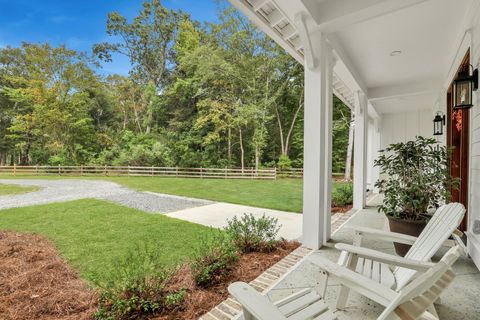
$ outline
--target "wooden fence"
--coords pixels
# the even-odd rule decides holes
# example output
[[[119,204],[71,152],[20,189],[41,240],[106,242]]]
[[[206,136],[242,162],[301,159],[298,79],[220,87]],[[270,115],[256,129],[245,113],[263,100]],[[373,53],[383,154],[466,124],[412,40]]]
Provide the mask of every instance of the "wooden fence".
[[[274,168],[266,168],[255,170],[255,168],[217,168],[191,168],[169,167],[151,167],[129,166],[20,166],[14,165],[12,166],[0,166],[0,174],[11,175],[49,175],[72,176],[161,176],[172,177],[230,179],[253,179],[274,180],[284,178],[298,179],[303,178],[303,168],[282,169]],[[337,180],[343,179],[343,174],[334,173],[333,178]]]
[[[243,169],[233,168],[191,168],[169,167],[145,167],[123,166],[15,166],[0,166],[0,174],[15,175],[49,175],[72,176],[155,176],[178,177],[194,178],[251,179],[258,179],[273,180],[277,179],[277,168],[262,169],[248,168]]]

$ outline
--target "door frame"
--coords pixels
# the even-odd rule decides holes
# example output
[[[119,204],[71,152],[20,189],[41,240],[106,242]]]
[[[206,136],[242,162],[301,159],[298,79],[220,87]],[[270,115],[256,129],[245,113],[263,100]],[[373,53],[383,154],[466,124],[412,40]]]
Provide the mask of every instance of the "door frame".
[[[450,161],[450,166],[449,170],[452,176],[460,178],[460,186],[459,190],[451,190],[452,196],[452,201],[462,203],[468,209],[462,222],[458,228],[462,231],[467,231],[468,227],[469,190],[469,173],[470,141],[470,109],[465,109],[455,111],[460,113],[461,119],[460,129],[454,124],[453,113],[453,82],[452,80],[447,91],[447,148],[454,147]],[[470,48],[468,48],[456,73],[454,79],[461,72],[470,67]]]

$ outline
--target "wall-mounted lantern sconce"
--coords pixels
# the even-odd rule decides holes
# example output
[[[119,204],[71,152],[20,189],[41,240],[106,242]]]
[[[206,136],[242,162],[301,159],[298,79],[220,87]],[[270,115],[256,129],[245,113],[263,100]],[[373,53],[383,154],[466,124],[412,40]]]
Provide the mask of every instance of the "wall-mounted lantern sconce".
[[[479,83],[479,78],[478,69],[473,70],[473,66],[469,65],[468,71],[464,71],[460,72],[456,78],[453,83],[454,105],[454,109],[470,109],[473,105],[473,91],[477,91]],[[473,71],[470,75],[470,67],[471,67]]]
[[[443,135],[443,127],[444,127],[446,123],[446,118],[445,116],[441,111],[437,112],[435,117],[433,121],[434,127],[434,136],[439,136]]]

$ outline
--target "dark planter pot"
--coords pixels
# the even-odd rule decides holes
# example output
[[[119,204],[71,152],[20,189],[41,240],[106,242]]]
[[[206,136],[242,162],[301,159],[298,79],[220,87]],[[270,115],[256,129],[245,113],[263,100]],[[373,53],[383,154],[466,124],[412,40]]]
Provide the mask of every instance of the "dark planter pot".
[[[418,221],[420,222],[402,220],[387,216],[389,221],[390,231],[394,232],[413,236],[418,237],[425,227],[427,223],[426,221]],[[404,244],[398,243],[394,243],[396,253],[403,258],[412,246]]]

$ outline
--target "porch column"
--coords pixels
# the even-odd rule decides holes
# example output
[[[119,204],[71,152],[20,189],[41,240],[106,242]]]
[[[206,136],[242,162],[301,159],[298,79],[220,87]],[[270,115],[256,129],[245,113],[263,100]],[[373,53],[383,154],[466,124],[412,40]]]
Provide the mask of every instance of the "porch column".
[[[381,148],[381,138],[380,134],[381,124],[381,119],[379,118],[375,118],[374,121],[374,131],[372,144],[372,159],[373,157],[372,164],[373,164],[376,159],[377,159],[379,155],[379,151]],[[380,168],[378,167],[373,166],[372,170],[372,174],[373,192],[375,193],[379,193],[379,189],[374,186],[377,181],[379,180],[380,176]]]
[[[354,209],[362,209],[366,207],[367,165],[367,159],[368,141],[367,137],[368,121],[368,103],[366,95],[362,91],[357,91],[355,95],[355,119],[354,121],[355,125],[354,148],[354,175],[353,180],[354,186],[353,205]]]
[[[312,52],[315,58],[315,63],[305,63],[305,88],[304,131],[304,181],[303,204],[303,232],[302,241],[305,246],[315,249],[320,248],[330,237],[331,216],[332,160],[332,121],[333,95],[332,84],[334,60],[332,50],[325,41],[324,35],[319,32],[313,32],[310,36]]]

